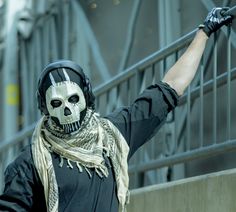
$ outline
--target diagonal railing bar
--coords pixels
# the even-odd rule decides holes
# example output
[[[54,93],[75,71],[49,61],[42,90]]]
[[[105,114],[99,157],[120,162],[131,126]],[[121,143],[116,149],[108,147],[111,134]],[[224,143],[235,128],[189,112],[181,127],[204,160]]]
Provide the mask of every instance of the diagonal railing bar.
[[[207,158],[211,157],[224,153],[229,152],[236,151],[236,139],[232,139],[234,140],[230,140],[224,141],[225,142],[219,144],[215,144],[201,148],[181,153],[171,156],[167,158],[151,160],[151,161],[143,163],[136,165],[130,165],[129,168],[129,172],[130,174],[136,172],[143,172],[167,166],[169,166],[193,160]]]

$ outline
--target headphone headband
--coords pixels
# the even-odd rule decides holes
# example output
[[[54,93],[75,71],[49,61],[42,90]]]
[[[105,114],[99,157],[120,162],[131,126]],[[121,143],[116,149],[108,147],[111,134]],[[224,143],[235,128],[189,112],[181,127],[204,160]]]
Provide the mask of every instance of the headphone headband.
[[[80,75],[84,85],[86,85],[86,78],[87,78],[84,73],[82,68],[79,65],[72,61],[68,60],[60,60],[55,62],[54,62],[47,65],[42,72],[39,78],[38,84],[38,88],[40,88],[44,79],[47,75],[49,73],[53,70],[55,69],[62,68],[68,68]]]

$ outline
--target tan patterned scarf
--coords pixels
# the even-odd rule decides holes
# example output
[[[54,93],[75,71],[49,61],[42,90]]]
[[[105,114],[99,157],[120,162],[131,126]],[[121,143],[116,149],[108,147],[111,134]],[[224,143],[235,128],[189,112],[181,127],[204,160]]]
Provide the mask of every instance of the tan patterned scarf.
[[[44,187],[44,191],[48,212],[57,212],[59,203],[58,185],[57,184],[50,151],[55,152],[61,156],[61,161],[60,166],[63,166],[63,159],[66,159],[69,166],[72,167],[71,161],[75,162],[80,172],[84,169],[90,174],[89,168],[94,168],[97,174],[101,177],[108,177],[108,172],[103,155],[104,151],[111,160],[115,174],[115,178],[117,185],[117,194],[120,206],[124,209],[127,202],[129,194],[128,189],[129,180],[127,159],[129,150],[127,143],[119,131],[109,120],[102,118],[88,109],[84,120],[82,123],[78,133],[72,136],[65,138],[60,138],[48,130],[45,126],[47,119],[45,116],[39,121],[34,131],[32,138],[32,151],[34,163],[39,174],[41,180]]]

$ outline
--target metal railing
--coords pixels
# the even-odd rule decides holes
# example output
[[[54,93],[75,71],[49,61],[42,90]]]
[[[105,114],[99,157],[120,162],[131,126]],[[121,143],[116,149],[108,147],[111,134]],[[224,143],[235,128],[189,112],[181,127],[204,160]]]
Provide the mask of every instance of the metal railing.
[[[205,157],[211,157],[223,153],[236,150],[236,133],[232,130],[236,123],[236,118],[231,109],[236,105],[236,101],[232,97],[232,91],[235,87],[236,67],[235,62],[231,60],[234,49],[231,48],[231,40],[230,33],[232,29],[228,26],[228,32],[226,36],[222,33],[215,35],[213,39],[209,42],[208,47],[204,55],[197,75],[185,94],[181,97],[178,108],[169,115],[166,123],[155,137],[141,148],[130,161],[130,173],[131,179],[134,179],[135,183],[132,187],[144,185],[145,175],[148,171],[163,167],[167,167],[179,163],[183,163]],[[122,105],[128,105],[134,100],[136,96],[150,84],[158,82],[171,65],[178,59],[180,54],[185,50],[195,34],[196,29],[168,46],[142,60],[115,77],[108,82],[94,89],[96,97],[96,103],[98,111],[103,115]],[[20,148],[28,143],[35,125],[35,123],[26,127],[11,138],[0,143],[0,174],[2,175],[7,163],[3,163],[5,162],[10,149],[17,155]],[[219,126],[219,117],[224,111],[225,115],[225,127],[222,123],[223,131]],[[227,53],[225,58],[219,58],[219,48]],[[218,71],[218,67],[219,59],[222,64],[223,69]],[[219,97],[219,92],[225,95]],[[226,136],[218,136],[225,133]],[[198,125],[197,129],[193,128]],[[203,127],[207,125],[207,129]],[[209,118],[212,120],[205,120]]]
[[[236,133],[232,130],[236,125],[236,116],[231,112],[236,103],[232,97],[235,88],[236,68],[232,60],[231,35],[231,27],[228,28],[225,38],[223,34],[215,34],[213,39],[209,47],[204,55],[197,75],[185,94],[181,98],[179,102],[179,108],[175,110],[163,130],[147,144],[143,146],[133,158],[130,163],[129,173],[134,178],[132,187],[143,186],[145,183],[145,175],[151,170],[155,170],[159,168],[172,166],[176,164],[189,162],[191,160],[209,158],[224,153],[236,150]],[[97,98],[97,105],[103,115],[107,113],[119,106],[121,102],[128,105],[145,87],[160,80],[168,68],[168,64],[176,62],[181,51],[183,51],[195,34],[197,30],[196,29],[165,48],[153,54],[129,68],[125,72],[118,75],[107,83],[94,90]],[[224,70],[218,70],[218,62],[225,64]],[[219,118],[224,111],[226,119],[220,123]],[[219,49],[226,52],[225,59],[218,53]],[[229,11],[230,14],[235,14],[236,6]],[[211,106],[209,106],[209,101],[205,98],[211,98]],[[193,123],[195,126],[198,121],[197,129],[193,129]],[[223,92],[224,97],[217,95]],[[105,106],[110,104],[110,108]],[[162,143],[157,141],[162,139]],[[154,177],[158,180],[158,175]],[[211,120],[206,119],[210,116]],[[210,134],[209,130],[204,127],[210,128]],[[168,145],[168,139],[171,140]],[[225,132],[226,136],[222,137]],[[161,71],[157,71],[158,67]]]

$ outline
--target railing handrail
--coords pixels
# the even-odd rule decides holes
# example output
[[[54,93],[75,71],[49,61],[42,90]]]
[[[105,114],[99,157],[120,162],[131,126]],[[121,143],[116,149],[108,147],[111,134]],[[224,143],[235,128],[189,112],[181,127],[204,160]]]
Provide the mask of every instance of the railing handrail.
[[[157,51],[138,62],[130,67],[126,69],[121,73],[117,75],[107,82],[104,83],[94,89],[94,94],[96,95],[100,95],[104,93],[115,85],[119,84],[136,73],[136,71],[141,70],[145,68],[151,64],[160,60],[164,57],[166,57],[170,55],[175,51],[177,51],[187,45],[193,37],[198,30],[198,27],[175,41],[163,48]],[[231,15],[235,17],[236,11],[236,6],[235,6],[231,8],[224,14],[227,15]]]
[[[142,69],[150,64],[154,61],[157,61],[169,55],[174,51],[176,51],[181,48],[185,46],[190,40],[193,36],[197,30],[198,29],[196,29],[191,32],[185,35],[177,40],[166,47],[148,56],[139,62],[126,69],[121,73],[117,75],[107,82],[101,85],[94,88],[94,92],[95,96],[99,95],[103,93],[131,76],[138,70]],[[20,141],[30,135],[33,131],[35,127],[37,122],[34,122],[34,123],[19,131],[12,137],[4,140],[0,143],[0,153],[6,149],[8,147]]]
[[[102,94],[116,85],[119,84],[124,81],[128,78],[133,75],[138,71],[143,69],[147,67],[151,64],[160,60],[164,57],[170,56],[173,52],[177,51],[185,46],[189,43],[191,39],[197,31],[199,29],[194,29],[194,30],[188,33],[170,44],[164,48],[159,50],[143,59],[137,63],[126,69],[121,73],[117,75],[107,82],[95,88],[94,91],[95,96],[101,95]],[[34,123],[30,125],[18,132],[11,138],[4,140],[0,143],[0,153],[6,149],[7,147],[11,146],[27,137],[31,135],[35,127],[37,122]],[[236,12],[236,6],[233,7],[226,13],[235,16]]]
[[[157,159],[153,159],[147,162],[139,164],[129,166],[129,173],[139,172],[143,172],[164,167],[168,165],[173,165],[188,161],[191,161],[197,159],[201,159],[208,158],[211,156],[215,156],[222,153],[235,151],[236,149],[236,139],[232,139],[222,142],[224,143],[220,143],[207,146],[203,148],[194,149],[190,151],[175,154],[175,155],[170,156],[167,158]]]
[[[157,62],[161,60],[161,59],[170,55],[174,52],[177,51],[190,43],[191,39],[197,31],[199,29],[196,29],[178,39],[165,47],[157,51],[138,62],[130,67],[126,69],[121,73],[115,76],[107,82],[104,83],[94,89],[94,93],[96,96],[104,93],[115,85],[117,85],[134,75],[138,70],[142,70],[155,62]]]
[[[225,15],[230,15],[234,17],[235,17],[236,13],[236,5],[232,7],[228,10],[228,11],[223,14]]]

